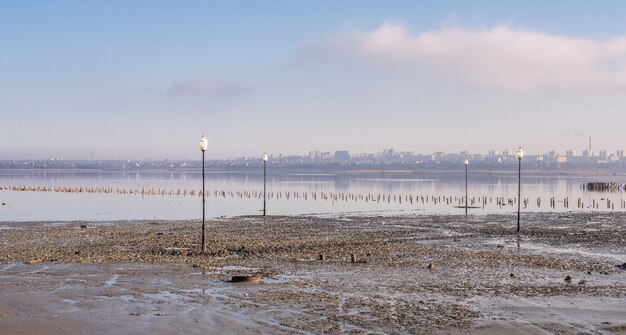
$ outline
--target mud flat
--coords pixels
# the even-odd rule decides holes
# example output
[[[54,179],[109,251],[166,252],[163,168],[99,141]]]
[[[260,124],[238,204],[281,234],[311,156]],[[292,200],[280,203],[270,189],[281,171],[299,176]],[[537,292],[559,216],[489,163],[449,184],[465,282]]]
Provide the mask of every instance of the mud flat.
[[[529,213],[522,215],[522,234],[515,234],[515,215],[461,216],[454,215],[293,217],[240,217],[211,220],[207,226],[207,251],[200,253],[200,223],[196,221],[44,222],[0,222],[0,334],[127,334],[208,333],[241,334],[343,333],[356,334],[408,333],[459,334],[626,334],[626,213]],[[232,276],[259,276],[261,284],[231,283]]]

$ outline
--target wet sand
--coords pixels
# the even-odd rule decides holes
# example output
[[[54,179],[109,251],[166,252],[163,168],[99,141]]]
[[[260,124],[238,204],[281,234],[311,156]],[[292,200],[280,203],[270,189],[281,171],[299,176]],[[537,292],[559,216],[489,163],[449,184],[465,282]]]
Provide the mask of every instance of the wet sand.
[[[50,222],[0,223],[0,334],[125,334],[212,333],[235,334],[347,333],[356,334],[407,333],[462,334],[626,334],[626,270],[618,266],[626,262],[626,213],[541,213],[522,215],[522,233],[517,237],[514,215],[469,216],[425,215],[391,217],[235,217],[207,221],[207,252],[200,253],[200,221]],[[233,275],[260,275],[261,285],[229,283]]]

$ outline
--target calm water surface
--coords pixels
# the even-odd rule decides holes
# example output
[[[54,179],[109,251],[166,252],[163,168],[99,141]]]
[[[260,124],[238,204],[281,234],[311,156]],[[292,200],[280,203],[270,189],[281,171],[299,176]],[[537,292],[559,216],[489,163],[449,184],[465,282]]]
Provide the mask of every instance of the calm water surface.
[[[153,171],[131,172],[71,171],[0,171],[0,203],[0,221],[61,220],[189,219],[199,219],[202,214],[200,191],[202,187],[201,173],[197,171]],[[267,175],[267,214],[272,215],[352,213],[358,214],[439,213],[463,214],[465,193],[465,174],[396,174],[374,173],[370,174],[332,173],[309,174],[285,172],[274,172]],[[591,181],[624,181],[610,177],[604,177],[530,176],[522,176],[522,198],[527,200],[522,211],[626,211],[625,192],[593,193],[582,190],[581,184]],[[260,214],[262,209],[263,174],[256,172],[226,171],[209,171],[206,175],[207,202],[206,207],[208,217]],[[468,182],[468,193],[471,213],[514,213],[517,209],[517,175],[469,175]],[[94,193],[14,191],[13,187],[47,188],[62,187],[74,190],[80,188],[97,190],[110,189],[113,193]],[[564,199],[569,199],[569,208],[565,208]],[[549,203],[554,196],[554,209]]]

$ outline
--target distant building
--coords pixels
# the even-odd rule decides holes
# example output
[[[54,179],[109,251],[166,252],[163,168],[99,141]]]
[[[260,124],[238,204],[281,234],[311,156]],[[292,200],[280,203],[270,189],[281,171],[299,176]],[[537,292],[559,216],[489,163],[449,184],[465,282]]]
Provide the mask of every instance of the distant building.
[[[390,158],[394,156],[394,149],[383,149],[381,153],[382,156],[388,158]]]
[[[335,160],[338,162],[347,162],[350,160],[350,156],[348,151],[335,151]]]

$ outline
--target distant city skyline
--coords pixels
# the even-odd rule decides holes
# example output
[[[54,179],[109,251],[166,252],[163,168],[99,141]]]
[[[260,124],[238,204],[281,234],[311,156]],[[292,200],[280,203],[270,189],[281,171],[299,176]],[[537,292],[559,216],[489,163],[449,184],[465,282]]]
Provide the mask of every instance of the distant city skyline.
[[[626,38],[625,1],[439,1],[435,2],[350,0],[338,2],[240,1],[209,1],[161,2],[144,0],[95,2],[28,1],[0,2],[0,112],[3,128],[0,132],[0,160],[61,158],[66,159],[199,159],[198,139],[204,134],[210,142],[206,158],[255,157],[267,152],[301,155],[311,151],[376,152],[384,148],[424,153],[467,151],[477,153],[523,148],[530,154],[586,150],[591,135],[593,151],[604,149],[612,154],[626,145]]]
[[[511,161],[517,161],[516,150],[505,149],[501,150],[490,150],[486,153],[465,151],[449,152],[440,151],[428,152],[402,151],[387,147],[376,152],[351,152],[347,150],[324,151],[320,150],[312,150],[307,153],[292,154],[277,152],[264,152],[268,155],[270,163],[309,163],[313,162],[322,163],[335,163],[400,162],[412,164],[422,162],[438,161],[447,162],[460,162],[469,158],[471,163],[485,161],[496,163]],[[551,151],[536,153],[524,153],[525,160],[549,163],[600,163],[619,162],[626,163],[626,157],[624,148],[613,151],[602,149],[595,151],[589,148],[579,151],[571,149],[564,152]],[[44,159],[8,159],[0,160],[0,165],[11,165],[17,161],[27,165],[31,162],[61,162],[65,161],[96,162],[198,162],[198,158],[186,159],[171,159],[166,158],[156,159],[130,159],[125,157],[118,159],[100,159],[94,156],[87,159],[65,159],[58,157],[48,157]],[[240,162],[245,165],[260,160],[262,156],[255,155],[251,156],[246,155],[223,158],[209,157],[208,161]]]

